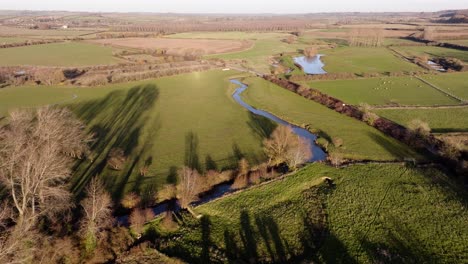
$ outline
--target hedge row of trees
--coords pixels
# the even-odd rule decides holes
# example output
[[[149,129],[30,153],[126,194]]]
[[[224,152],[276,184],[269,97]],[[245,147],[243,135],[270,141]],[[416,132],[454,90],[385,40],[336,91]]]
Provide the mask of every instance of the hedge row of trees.
[[[385,38],[384,31],[381,29],[353,29],[349,32],[348,37],[348,42],[350,46],[375,47],[379,47],[382,46]]]
[[[422,133],[423,130],[407,128],[387,119],[383,118],[364,110],[354,106],[346,104],[340,100],[324,94],[318,90],[303,86],[284,79],[279,79],[273,76],[264,76],[265,79],[297,94],[326,106],[331,109],[351,117],[365,122],[369,125],[390,136],[410,146],[417,148],[424,148],[437,154],[441,160],[452,168],[456,168],[459,175],[467,175],[468,165],[466,152],[461,152],[447,142],[439,140],[429,133]]]
[[[64,41],[62,40],[28,40],[23,42],[9,43],[0,43],[0,48],[9,48],[25,46],[38,45],[44,44],[59,43]]]
[[[11,85],[40,84],[43,85],[55,85],[63,83],[71,83],[75,85],[83,85],[87,86],[98,85],[116,82],[121,82],[154,78],[198,71],[202,71],[223,65],[218,62],[202,61],[181,61],[179,62],[173,62],[154,64],[126,64],[103,66],[76,68],[46,67],[0,67],[0,83],[5,83]]]

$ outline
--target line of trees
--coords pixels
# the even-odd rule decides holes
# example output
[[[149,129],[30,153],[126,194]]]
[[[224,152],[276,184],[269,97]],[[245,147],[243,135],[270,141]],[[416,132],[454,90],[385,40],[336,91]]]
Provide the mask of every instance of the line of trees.
[[[355,28],[357,29],[352,29],[348,34],[348,42],[350,46],[373,47],[379,47],[383,45],[384,41],[384,31],[381,29],[367,29]]]

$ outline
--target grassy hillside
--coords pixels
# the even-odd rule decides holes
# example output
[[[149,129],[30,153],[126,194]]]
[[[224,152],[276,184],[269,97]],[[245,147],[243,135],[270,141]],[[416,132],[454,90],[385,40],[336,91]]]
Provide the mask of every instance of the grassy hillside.
[[[310,87],[318,89],[323,92],[332,96],[340,99],[347,103],[357,105],[361,103],[365,103],[373,105],[397,104],[402,105],[433,105],[456,104],[460,102],[447,96],[421,81],[412,77],[386,77],[384,78],[377,78],[350,80],[324,81],[318,81],[309,83]]]
[[[414,119],[419,119],[429,124],[433,132],[459,132],[468,131],[468,106],[463,108],[443,109],[398,109],[374,110],[377,114],[394,121],[402,125],[406,126]]]
[[[59,43],[39,45],[12,48],[4,49],[0,49],[0,66],[25,65],[54,66],[83,66],[90,65],[113,64],[119,61],[112,56],[112,48],[83,43],[68,42],[70,43]]]
[[[386,48],[372,48],[348,47],[336,48],[338,49],[327,50],[323,52],[326,55],[322,59],[325,65],[324,70],[331,73],[344,72],[349,72],[359,74],[370,72],[377,72],[381,73],[390,72],[413,71],[422,70],[415,65],[405,61],[395,56]]]
[[[344,144],[338,148],[331,148],[330,150],[336,152],[343,153],[346,158],[357,159],[386,160],[400,159],[419,156],[405,145],[393,139],[386,136],[375,129],[359,121],[333,111],[319,104],[299,96],[262,79],[258,78],[249,78],[244,81],[250,86],[243,95],[246,102],[259,109],[268,111],[298,125],[304,125],[308,124],[315,129],[320,129],[329,138],[341,138]]]
[[[429,168],[419,169],[406,167],[398,164],[378,165],[355,165],[341,169],[336,169],[320,164],[312,164],[283,180],[251,189],[198,207],[196,211],[204,216],[201,221],[185,216],[185,224],[177,231],[158,233],[166,243],[161,243],[161,250],[170,255],[177,255],[193,263],[227,262],[226,258],[248,261],[269,261],[284,262],[290,258],[297,260],[306,257],[318,263],[458,263],[468,257],[465,246],[468,235],[467,193],[455,188],[441,171]],[[332,178],[335,186],[330,187],[322,181],[324,176]]]

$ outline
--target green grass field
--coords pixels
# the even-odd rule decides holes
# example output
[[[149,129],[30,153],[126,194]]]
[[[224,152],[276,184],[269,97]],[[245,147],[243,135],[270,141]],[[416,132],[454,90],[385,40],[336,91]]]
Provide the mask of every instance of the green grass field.
[[[398,109],[374,110],[377,114],[394,121],[406,127],[412,120],[419,119],[428,123],[433,132],[468,132],[468,107],[463,108],[443,109]]]
[[[228,78],[238,73],[234,72],[209,71],[209,72],[180,75],[126,86],[127,89],[115,91],[102,98],[76,105],[74,109],[103,140],[94,146],[98,155],[92,164],[84,164],[77,170],[83,175],[77,178],[81,181],[97,173],[105,160],[108,151],[113,147],[121,147],[130,158],[124,169],[119,172],[106,169],[101,173],[112,186],[112,191],[115,196],[127,191],[135,191],[145,195],[175,181],[174,169],[181,167],[184,163],[205,171],[205,161],[212,160],[218,169],[236,167],[239,159],[244,155],[252,165],[264,160],[262,145],[263,135],[257,132],[262,120],[257,119],[242,108],[231,98],[232,86],[229,85]],[[149,165],[148,177],[139,176],[139,170],[145,165]]]
[[[460,103],[458,101],[449,97],[421,81],[412,77],[384,77],[382,78],[376,78],[349,80],[325,81],[316,81],[308,83],[308,85],[334,97],[338,98],[349,104],[357,105],[361,103],[366,103],[372,105],[384,105],[388,104],[411,105],[447,105]]]
[[[219,58],[227,60],[244,60],[247,62],[243,64],[247,67],[252,68],[256,70],[261,72],[268,73],[270,68],[269,58],[280,53],[287,52],[296,52],[300,49],[304,49],[305,45],[300,43],[290,44],[283,42],[284,36],[279,34],[277,37],[265,38],[260,38],[256,40],[254,46],[247,50],[239,52],[233,53],[216,55],[208,56],[210,58]]]
[[[320,129],[329,138],[341,138],[343,141],[343,146],[336,149],[332,147],[331,151],[342,153],[347,158],[355,159],[388,160],[401,159],[407,157],[417,157],[417,155],[405,145],[393,139],[388,137],[364,123],[333,111],[319,104],[299,96],[262,79],[258,78],[249,78],[244,81],[251,86],[243,94],[245,101],[256,108],[268,111],[286,120],[299,125],[311,124],[309,125],[316,129]]]
[[[116,58],[112,56],[112,48],[95,45],[91,44],[71,42],[72,43],[59,43],[39,45],[12,48],[4,49],[0,49],[0,66],[25,65],[52,66],[83,66],[90,65],[113,64],[119,62]]]
[[[403,44],[413,44],[417,43],[417,42],[410,40],[398,38],[385,38],[384,41],[384,45],[389,46]]]
[[[393,47],[398,51],[406,56],[411,57],[418,56],[427,55],[431,57],[447,57],[456,58],[468,63],[468,52],[454,49],[430,46],[402,46],[400,47]]]
[[[322,52],[326,55],[322,59],[325,65],[324,70],[330,73],[347,72],[358,74],[369,72],[374,72],[383,73],[390,72],[413,71],[422,70],[417,66],[405,61],[395,56],[387,48],[372,48],[350,47],[343,47],[324,51]]]
[[[197,207],[196,211],[204,216],[201,221],[187,215],[182,226],[177,231],[169,232],[156,229],[159,238],[164,238],[160,249],[165,253],[178,256],[191,263],[229,262],[219,256],[221,252],[230,259],[241,259],[246,262],[271,261],[276,263],[295,262],[306,256],[315,263],[459,263],[468,257],[464,243],[468,238],[468,214],[466,208],[467,194],[455,187],[442,172],[429,168],[421,169],[409,168],[399,164],[379,165],[355,165],[341,169],[337,169],[321,164],[312,164],[283,180],[261,186]],[[334,187],[327,186],[320,177],[333,178]]]
[[[192,165],[205,169],[205,161],[209,159],[213,160],[218,169],[235,167],[240,157],[245,156],[251,164],[264,161],[262,146],[263,134],[259,133],[261,124],[267,121],[252,116],[231,98],[232,87],[227,79],[240,73],[232,71],[226,72],[216,70],[207,72],[187,74],[153,80],[91,88],[49,87],[15,87],[0,89],[0,111],[4,113],[10,109],[18,107],[32,107],[47,104],[61,103],[70,106],[77,115],[88,124],[88,129],[98,137],[93,147],[93,162],[87,161],[77,165],[74,184],[77,192],[90,177],[98,174],[103,178],[116,199],[126,191],[135,191],[145,194],[161,189],[164,185],[175,181],[174,168],[180,168],[189,157]],[[121,148],[126,152],[127,160],[122,171],[114,171],[106,168],[105,162],[107,154],[111,148]],[[149,165],[148,177],[139,177],[139,170],[145,165]],[[73,100],[74,94],[78,97]]]
[[[425,75],[421,77],[427,81],[448,92],[466,100],[468,100],[468,72],[461,72],[457,73],[448,73],[436,75]]]

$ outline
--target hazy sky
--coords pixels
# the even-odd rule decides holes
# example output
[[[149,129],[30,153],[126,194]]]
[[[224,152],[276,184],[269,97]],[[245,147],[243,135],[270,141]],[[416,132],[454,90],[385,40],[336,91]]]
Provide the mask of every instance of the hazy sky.
[[[308,13],[323,12],[384,11],[434,11],[452,9],[468,9],[468,0],[356,0],[352,1],[348,0],[0,0],[0,9],[7,10],[59,10],[82,11],[104,11],[131,12],[166,12],[189,13]]]

